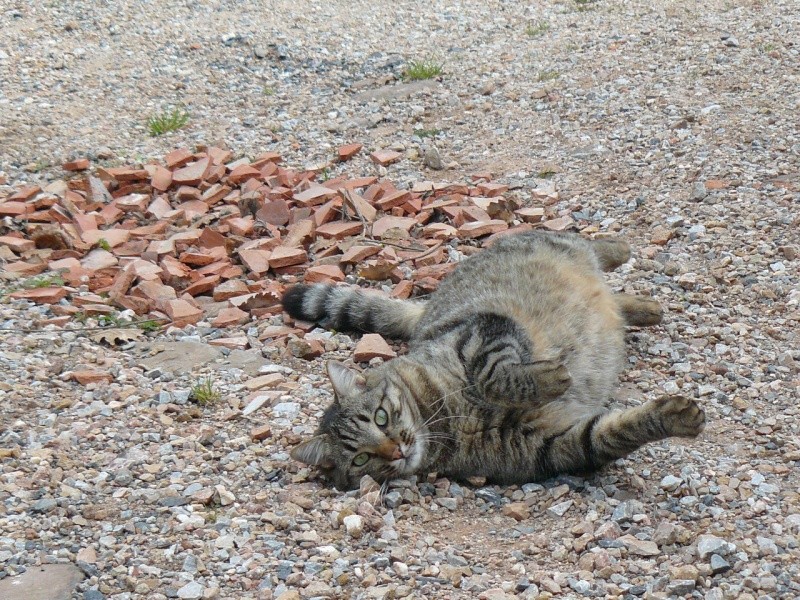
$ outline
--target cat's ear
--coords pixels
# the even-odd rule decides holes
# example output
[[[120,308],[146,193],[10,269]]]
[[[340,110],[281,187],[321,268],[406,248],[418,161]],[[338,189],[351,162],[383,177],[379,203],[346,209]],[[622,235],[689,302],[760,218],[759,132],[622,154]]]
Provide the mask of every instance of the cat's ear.
[[[320,434],[294,447],[290,452],[290,456],[296,460],[310,465],[319,466],[325,468],[332,468],[334,464],[330,456],[330,452],[327,434]]]
[[[342,363],[335,361],[328,361],[326,367],[330,379],[337,397],[351,397],[363,392],[366,390],[366,380],[360,373],[348,368]]]

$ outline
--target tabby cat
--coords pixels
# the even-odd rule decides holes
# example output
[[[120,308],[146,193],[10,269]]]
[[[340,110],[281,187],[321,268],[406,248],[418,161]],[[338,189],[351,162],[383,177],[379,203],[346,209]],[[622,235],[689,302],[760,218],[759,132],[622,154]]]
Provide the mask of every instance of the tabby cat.
[[[507,484],[542,480],[558,474],[586,474],[649,443],[673,436],[695,437],[704,429],[704,411],[692,400],[680,396],[663,397],[626,410],[611,410],[608,406],[625,358],[623,325],[644,326],[661,322],[661,308],[655,300],[610,292],[600,272],[616,268],[631,257],[627,242],[609,239],[589,240],[573,235],[532,232],[500,238],[495,244],[460,263],[426,302],[401,301],[347,287],[299,284],[288,289],[281,301],[290,316],[341,331],[372,332],[409,341],[409,353],[361,373],[334,361],[327,364],[336,399],[325,412],[315,436],[294,448],[290,455],[297,460],[320,467],[339,490],[355,488],[365,473],[380,481],[433,471],[452,478],[484,476],[491,482]]]

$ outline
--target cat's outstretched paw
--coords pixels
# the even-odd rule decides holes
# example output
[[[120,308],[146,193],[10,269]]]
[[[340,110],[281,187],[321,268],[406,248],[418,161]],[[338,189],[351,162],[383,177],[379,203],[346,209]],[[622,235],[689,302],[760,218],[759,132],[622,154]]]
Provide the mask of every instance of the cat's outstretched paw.
[[[538,362],[531,366],[533,371],[537,387],[537,393],[540,398],[551,399],[559,397],[567,391],[572,384],[572,378],[567,368],[562,362],[554,360],[547,360]]]
[[[695,400],[689,399],[682,396],[667,396],[653,400],[654,408],[659,414],[665,430],[668,436],[685,437],[695,437],[703,431],[705,426],[705,413]]]

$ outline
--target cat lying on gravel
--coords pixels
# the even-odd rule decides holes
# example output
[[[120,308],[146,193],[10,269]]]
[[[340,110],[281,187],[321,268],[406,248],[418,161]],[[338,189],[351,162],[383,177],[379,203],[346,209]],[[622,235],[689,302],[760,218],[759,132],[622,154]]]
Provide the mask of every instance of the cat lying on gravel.
[[[294,448],[290,455],[297,460],[320,467],[338,489],[352,489],[366,473],[380,482],[430,470],[452,478],[483,476],[494,483],[525,483],[563,474],[586,474],[649,443],[674,436],[695,437],[704,429],[705,414],[694,400],[678,396],[658,398],[638,407],[612,411],[608,406],[625,358],[623,325],[649,326],[661,322],[661,307],[652,299],[611,293],[600,272],[615,268],[630,258],[628,243],[612,239],[589,240],[576,236],[532,232],[500,238],[492,247],[462,262],[425,303],[399,301],[349,288],[324,285],[294,285],[283,295],[283,307],[293,317],[342,331],[373,332],[409,341],[409,353],[360,374],[335,361],[327,364],[336,399],[326,410],[315,436]]]

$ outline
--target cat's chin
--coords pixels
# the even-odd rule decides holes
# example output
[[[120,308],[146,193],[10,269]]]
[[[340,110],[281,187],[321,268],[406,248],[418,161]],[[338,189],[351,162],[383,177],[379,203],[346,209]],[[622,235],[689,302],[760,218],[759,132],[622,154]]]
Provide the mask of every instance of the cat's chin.
[[[405,457],[391,462],[391,465],[399,475],[410,475],[416,472],[420,466],[424,452],[424,444],[418,436],[412,444],[405,447],[405,445],[401,446]]]

